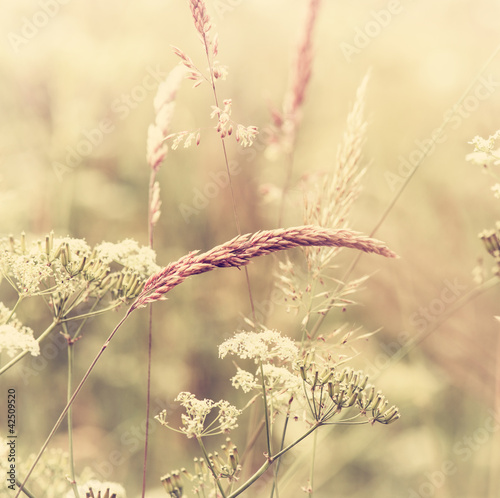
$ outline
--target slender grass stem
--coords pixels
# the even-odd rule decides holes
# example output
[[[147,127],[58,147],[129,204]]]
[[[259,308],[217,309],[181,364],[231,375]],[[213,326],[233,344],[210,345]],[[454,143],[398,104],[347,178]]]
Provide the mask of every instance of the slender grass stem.
[[[317,446],[317,433],[316,431],[313,435],[313,447],[311,451],[311,461],[310,476],[309,480],[310,484],[310,489],[311,491],[307,494],[312,498],[314,490],[314,475],[315,461]]]
[[[240,494],[247,489],[263,475],[269,468],[272,464],[288,451],[291,449],[312,433],[319,427],[324,424],[321,422],[316,422],[312,427],[301,436],[293,442],[286,447],[281,450],[275,455],[269,457],[266,461],[258,470],[255,474],[246,481],[243,485],[228,496],[227,498],[234,498]]]
[[[295,131],[294,136],[292,140],[292,151],[287,154],[287,171],[280,202],[279,210],[278,223],[278,227],[282,226],[284,215],[284,209],[286,201],[286,197],[290,189],[293,173],[295,158],[294,152],[296,139],[295,138]]]
[[[20,294],[18,294],[18,298],[7,319],[4,323],[5,324],[7,324],[14,315],[17,309],[23,300],[24,298],[24,296]]]
[[[73,432],[72,417],[72,407],[70,406],[67,413],[68,433],[69,454],[70,474],[71,484],[75,497],[75,498],[79,498],[78,486],[77,486],[74,462]],[[74,361],[74,342],[68,340],[68,369],[67,392],[67,404],[71,398],[73,377]]]
[[[59,319],[60,322],[69,322],[69,321],[85,319],[95,317],[110,311],[114,310],[123,304],[122,302],[118,302],[118,303],[112,305],[108,307],[94,312],[90,312],[79,315],[76,315],[72,317],[68,317]]]
[[[267,450],[267,454],[270,455],[272,454],[271,443],[271,431],[269,419],[269,414],[267,400],[267,395],[266,390],[264,373],[262,360],[259,365],[262,383],[263,402],[264,406],[265,426],[266,438]]]
[[[36,498],[34,494],[32,494],[29,490],[24,487],[22,490],[23,494],[29,498]],[[16,478],[16,484],[19,488],[21,486],[21,482]]]
[[[152,354],[152,339],[153,317],[153,309],[150,304],[149,309],[148,338],[148,350],[147,373],[146,407],[146,420],[145,435],[144,450],[143,469],[142,492],[142,498],[145,498],[146,488],[147,461],[149,436],[150,414],[151,390],[151,376]]]
[[[384,222],[417,171],[436,145],[437,140],[441,138],[446,127],[457,114],[463,101],[474,87],[484,71],[491,63],[500,51],[500,44],[494,51],[461,95],[436,131],[423,151],[421,158],[418,160],[395,194],[369,234],[369,237],[373,237]],[[312,338],[314,338],[328,313],[333,307],[336,298],[332,298],[325,312],[316,321],[310,334]],[[354,270],[361,257],[361,253],[358,253],[347,270],[342,281],[346,282]],[[340,290],[345,287],[345,283],[339,285],[334,295],[337,295]]]
[[[15,496],[15,498],[19,497],[19,496],[37,464],[52,438],[61,424],[77,396],[87,380],[95,366],[114,336],[133,310],[131,306],[124,316],[113,330],[104,344],[99,351],[81,380],[53,427],[41,448],[36,456],[34,461],[29,470],[19,490]]]
[[[281,464],[281,459],[278,459],[275,470],[274,476],[274,480],[273,485],[271,491],[270,498],[273,498],[274,492],[276,490],[276,498],[279,498],[278,483],[278,475]],[[290,415],[289,410],[285,418],[280,445],[280,452],[284,448],[285,438],[287,430]]]

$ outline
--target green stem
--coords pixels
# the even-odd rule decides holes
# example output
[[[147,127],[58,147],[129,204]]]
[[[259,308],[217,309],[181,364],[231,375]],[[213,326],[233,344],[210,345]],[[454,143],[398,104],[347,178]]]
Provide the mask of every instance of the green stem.
[[[275,470],[273,487],[272,488],[270,498],[273,498],[274,492],[275,490],[276,492],[276,497],[279,498],[278,485],[278,474],[281,463],[281,459],[279,459],[276,465],[276,469]],[[282,435],[280,446],[280,451],[283,449],[285,440],[286,433],[290,415],[288,410],[285,420]]]
[[[15,313],[16,310],[24,298],[24,296],[20,294],[19,293],[16,303],[11,311],[7,319],[4,323],[5,324],[7,324],[11,319]]]
[[[201,437],[200,435],[196,436],[198,442],[202,450],[206,463],[210,470],[218,488],[223,498],[226,498],[226,495],[224,491],[218,475],[217,474],[211,463],[207,452]]]
[[[300,437],[292,443],[285,448],[281,450],[275,455],[267,459],[266,461],[256,473],[249,479],[239,488],[229,495],[227,498],[234,498],[240,494],[247,489],[263,475],[274,462],[278,459],[284,454],[295,446],[322,425],[322,422],[316,422],[313,426]]]
[[[308,436],[312,433],[319,427],[323,425],[323,421],[317,421],[313,426],[300,437],[292,443],[285,448],[281,450],[275,455],[273,456],[271,460],[274,461],[285,453],[291,449]]]
[[[229,495],[227,498],[234,498],[239,495],[247,489],[263,475],[268,469],[271,466],[272,462],[269,458],[254,475],[248,480],[239,488]]]
[[[267,451],[268,455],[271,455],[271,447],[270,428],[268,408],[267,401],[267,395],[266,391],[264,373],[262,361],[260,363],[260,369],[262,384],[263,400],[264,404],[265,426],[266,433]]]
[[[309,478],[311,492],[309,493],[309,497],[313,497],[313,488],[314,490],[313,484],[314,474],[315,460],[317,444],[317,432],[315,432],[313,436],[313,444],[311,460],[310,479]]]
[[[31,492],[24,487],[23,486],[22,492],[29,498],[36,498]],[[21,487],[21,483],[17,478],[16,480],[16,485],[19,487]]]
[[[114,304],[106,308],[93,312],[91,312],[71,317],[62,318],[60,321],[62,322],[66,322],[74,320],[79,320],[81,319],[94,317],[115,309],[122,304],[121,301],[120,303]]]
[[[67,413],[68,429],[69,454],[70,472],[71,484],[76,498],[79,498],[78,486],[77,486],[75,473],[74,460],[73,435],[72,418],[72,407],[70,406]],[[71,399],[73,378],[74,356],[74,343],[68,340],[68,370],[67,393],[67,403]]]
[[[30,352],[28,351],[23,351],[14,358],[0,369],[0,375],[2,374],[14,365]],[[48,335],[59,323],[59,319],[55,319],[36,340],[39,343],[48,336]]]

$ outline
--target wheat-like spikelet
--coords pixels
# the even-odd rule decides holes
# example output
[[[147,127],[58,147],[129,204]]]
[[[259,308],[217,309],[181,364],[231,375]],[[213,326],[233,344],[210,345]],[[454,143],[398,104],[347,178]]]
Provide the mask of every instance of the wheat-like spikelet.
[[[166,293],[190,276],[210,271],[217,268],[246,266],[252,258],[301,246],[323,246],[351,248],[388,257],[396,257],[396,254],[379,241],[349,230],[341,229],[334,230],[313,226],[300,226],[286,229],[279,229],[264,231],[239,236],[202,254],[197,251],[191,252],[152,276],[147,281],[142,292],[132,306],[132,309],[147,305],[149,303],[166,298]]]
[[[211,22],[210,17],[207,12],[204,0],[190,0],[190,7],[193,17],[196,28],[201,36],[205,39],[205,34],[210,30],[212,26]]]
[[[357,91],[354,104],[347,118],[346,129],[337,150],[336,162],[331,172],[325,176],[323,183],[313,194],[305,198],[305,210],[304,219],[305,223],[328,227],[348,228],[348,220],[351,208],[361,191],[361,180],[366,170],[362,165],[362,150],[366,135],[367,124],[364,115],[364,106],[365,96],[368,79],[368,74],[361,83]],[[325,251],[315,250],[307,251],[308,259],[313,266],[319,268],[326,266],[336,253],[334,249]]]
[[[299,120],[298,112],[304,100],[306,91],[311,75],[312,70],[313,54],[312,44],[313,38],[313,32],[320,4],[320,0],[310,0],[309,3],[307,17],[302,37],[299,44],[294,63],[290,83],[290,87],[285,99],[283,110],[285,117],[295,122]]]
[[[180,85],[185,75],[185,70],[181,65],[172,70],[164,81],[160,83],[154,100],[155,118],[155,122],[149,126],[147,140],[147,162],[154,171],[158,170],[167,153],[168,149],[165,139],[168,135],[175,107],[175,98]]]

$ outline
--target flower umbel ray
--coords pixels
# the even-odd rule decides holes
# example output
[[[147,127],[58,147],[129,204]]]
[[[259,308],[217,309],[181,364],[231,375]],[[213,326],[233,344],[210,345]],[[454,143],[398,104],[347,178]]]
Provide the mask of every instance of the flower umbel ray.
[[[228,433],[237,427],[237,418],[242,412],[224,400],[216,402],[209,399],[197,400],[195,395],[188,392],[181,392],[176,399],[185,408],[186,412],[181,416],[182,422],[181,426],[177,431],[185,434],[188,438],[214,435],[219,434]],[[164,409],[160,414],[155,417],[162,425],[174,430],[167,422],[167,413]],[[207,418],[213,409],[218,409],[218,414],[211,422],[207,424]]]

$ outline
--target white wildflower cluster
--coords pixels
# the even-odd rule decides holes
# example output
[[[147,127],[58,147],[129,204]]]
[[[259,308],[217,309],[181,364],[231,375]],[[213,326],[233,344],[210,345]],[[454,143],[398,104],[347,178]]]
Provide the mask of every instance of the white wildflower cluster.
[[[104,242],[94,248],[96,256],[106,264],[114,262],[122,266],[139,275],[142,279],[146,279],[153,274],[159,272],[161,267],[156,264],[156,254],[154,250],[148,247],[139,245],[137,241],[131,239],[127,239],[119,243],[114,243]]]
[[[154,251],[147,247],[142,247],[135,241],[129,239],[116,244],[104,242],[92,249],[84,240],[70,237],[57,238],[51,232],[44,241],[40,240],[28,244],[23,233],[19,240],[11,236],[0,240],[0,273],[16,291],[21,299],[34,296],[44,296],[55,317],[64,319],[70,311],[75,319],[75,311],[79,304],[88,302],[89,298],[101,300],[107,294],[111,302],[118,306],[123,302],[136,297],[142,289],[145,280],[161,269],[156,263]],[[101,301],[104,307],[108,306],[107,302]]]
[[[291,339],[274,330],[266,329],[260,332],[239,332],[219,346],[219,356],[222,358],[231,353],[241,359],[250,359],[262,364],[262,372],[259,366],[254,373],[239,368],[231,380],[233,387],[240,389],[245,393],[262,390],[262,382],[261,373],[263,372],[267,401],[273,414],[290,410],[290,402],[295,399],[298,403],[293,406],[295,411],[303,408],[303,394],[302,381],[297,371],[293,371],[293,366],[300,357],[300,350]]]
[[[40,353],[39,345],[34,336],[33,330],[28,327],[22,325],[13,312],[7,308],[4,304],[0,302],[0,353],[5,352],[10,358],[21,352],[28,352],[37,357]]]
[[[261,332],[241,332],[237,333],[231,338],[227,340],[219,346],[219,357],[223,358],[228,354],[232,354],[237,356],[242,359],[253,359],[255,363],[264,362],[270,362],[278,360],[285,361],[292,361],[296,359],[299,354],[299,349],[292,340],[287,337],[282,336],[278,331],[266,329]]]
[[[174,401],[180,402],[187,412],[181,416],[182,424],[178,431],[184,433],[188,438],[215,435],[229,432],[237,427],[237,418],[242,412],[225,400],[215,401],[208,399],[199,400],[192,394],[188,392],[181,392]],[[167,422],[167,413],[164,409],[160,414],[155,417],[162,425],[171,428]],[[207,418],[214,409],[218,409],[218,413],[213,420],[207,423]]]
[[[497,141],[500,137],[500,129],[486,139],[479,136],[474,137],[470,144],[474,145],[474,152],[466,155],[466,160],[475,165],[483,166],[483,172],[489,172],[497,181],[491,188],[492,191],[495,198],[500,199],[500,182],[498,182],[498,175],[489,166],[500,166],[500,148],[497,147]]]
[[[500,129],[486,139],[479,136],[474,137],[470,144],[474,145],[474,152],[470,153],[466,155],[466,160],[476,165],[487,166],[500,164],[500,148],[496,148],[496,142],[500,137]]]

